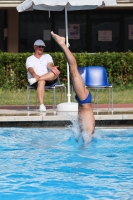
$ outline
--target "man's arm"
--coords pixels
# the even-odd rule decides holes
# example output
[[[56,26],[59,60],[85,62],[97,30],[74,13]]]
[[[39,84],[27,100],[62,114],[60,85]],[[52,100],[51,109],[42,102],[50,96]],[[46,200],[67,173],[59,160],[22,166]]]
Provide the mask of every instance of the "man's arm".
[[[53,63],[51,62],[50,62],[47,64],[48,68],[49,70],[50,68],[50,70],[55,67]]]
[[[33,66],[32,68],[33,65],[32,56],[31,56],[27,58],[26,61],[26,68],[29,73],[38,81],[39,80],[39,76],[35,73]]]
[[[31,75],[38,81],[39,80],[39,76],[37,75],[32,67],[29,67],[28,70]]]

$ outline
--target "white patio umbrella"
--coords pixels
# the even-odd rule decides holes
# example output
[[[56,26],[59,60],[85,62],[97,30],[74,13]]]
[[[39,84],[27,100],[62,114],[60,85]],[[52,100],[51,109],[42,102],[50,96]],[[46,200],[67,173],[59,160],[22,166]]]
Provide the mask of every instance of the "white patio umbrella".
[[[76,0],[26,0],[18,6],[17,7],[17,11],[20,12],[36,10],[55,11],[61,11],[65,9],[65,20],[66,38],[66,43],[67,47],[69,47],[68,38],[68,22],[67,11],[82,10],[89,10],[97,8],[99,6],[103,7],[106,6],[112,6],[116,5],[116,0]],[[57,106],[57,109],[61,111],[62,111],[63,108],[63,111],[76,111],[78,110],[78,106],[77,103],[75,103],[71,104],[70,96],[71,98],[70,89],[70,81],[69,66],[67,62],[67,77],[68,95],[67,93],[68,98],[68,102],[65,104],[60,104],[60,106]]]

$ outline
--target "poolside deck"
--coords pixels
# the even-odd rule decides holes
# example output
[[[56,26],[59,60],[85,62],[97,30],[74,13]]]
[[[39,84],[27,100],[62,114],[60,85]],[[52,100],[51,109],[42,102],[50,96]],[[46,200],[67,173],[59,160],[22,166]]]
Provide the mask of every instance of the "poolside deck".
[[[45,107],[47,107],[47,112],[39,112],[39,111],[35,106],[31,106],[29,111],[26,106],[0,106],[0,127],[13,127],[11,126],[18,127],[22,126],[24,127],[35,126],[33,127],[42,126],[40,127],[49,126],[47,127],[62,126],[71,125],[73,120],[77,117],[77,112],[60,113],[53,110],[51,104]],[[98,105],[98,109],[96,109],[93,105],[93,110],[95,115],[96,125],[97,126],[121,126],[126,127],[124,126],[129,126],[133,127],[133,104],[115,104],[113,110],[113,115],[111,112],[111,108],[108,112],[108,105],[106,104],[100,104],[102,105]]]

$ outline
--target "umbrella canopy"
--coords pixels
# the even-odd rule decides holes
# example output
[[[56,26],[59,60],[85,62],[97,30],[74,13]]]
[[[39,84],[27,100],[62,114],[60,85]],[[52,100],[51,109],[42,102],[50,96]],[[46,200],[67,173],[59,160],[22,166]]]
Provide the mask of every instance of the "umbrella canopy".
[[[24,2],[20,4],[17,8],[18,12],[22,12],[28,10],[43,10],[58,11],[62,11],[66,6],[68,11],[77,10],[84,10],[95,9],[96,7],[104,5],[105,6],[111,6],[116,5],[116,0],[82,0],[25,0]]]
[[[65,9],[65,19],[66,37],[66,44],[69,48],[68,39],[68,26],[67,11],[82,10],[88,10],[95,9],[99,6],[112,6],[116,5],[116,0],[78,0],[25,0],[24,2],[20,4],[17,8],[18,12],[28,11],[37,10],[57,11],[61,11]],[[68,90],[68,95],[67,93],[68,98],[68,102],[70,102],[70,95],[71,97],[70,90],[70,83],[69,66],[67,62],[67,72]]]

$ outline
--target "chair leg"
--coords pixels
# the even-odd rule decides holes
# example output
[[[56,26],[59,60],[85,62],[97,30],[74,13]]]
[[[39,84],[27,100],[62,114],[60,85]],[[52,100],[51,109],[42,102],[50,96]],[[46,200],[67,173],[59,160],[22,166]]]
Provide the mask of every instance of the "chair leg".
[[[61,91],[61,102],[63,101],[63,97],[66,102],[66,87],[64,86],[60,88]],[[73,91],[72,93],[72,97],[71,101],[73,101]],[[62,96],[63,93],[65,94],[63,95]],[[63,90],[64,88],[64,91]]]
[[[73,85],[71,88],[71,101],[73,102],[74,101],[74,97],[72,96],[74,96]]]
[[[98,116],[98,89],[94,89],[95,92],[94,97],[94,107],[96,110]]]
[[[110,105],[110,88],[108,88],[108,114],[111,106]]]
[[[64,91],[65,98],[65,102],[66,100],[66,85],[64,88],[65,93]],[[74,101],[74,100],[73,99],[73,101]]]
[[[62,103],[62,98],[63,88],[60,88],[61,92],[61,99],[60,97]]]
[[[112,116],[113,114],[113,86],[112,89],[112,97],[111,95],[112,101]]]
[[[96,89],[96,96],[97,108],[97,116],[98,114],[98,89]]]
[[[94,89],[95,94],[94,95],[94,107],[96,110],[96,89]]]
[[[29,107],[30,101],[30,91],[27,86],[27,110],[29,110],[29,108],[30,106]]]
[[[36,95],[36,110],[37,108],[38,97],[36,93]]]
[[[54,87],[53,90],[53,110],[56,111],[56,87]]]
[[[64,87],[62,87],[62,93],[64,88],[64,99],[66,101],[66,87],[64,86]],[[74,101],[74,99],[73,96],[72,97],[71,101]],[[72,95],[74,95],[72,94]]]
[[[109,89],[108,102],[108,114],[110,109],[113,116],[113,87],[110,87]]]

